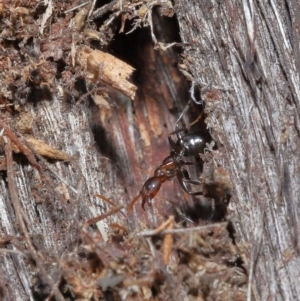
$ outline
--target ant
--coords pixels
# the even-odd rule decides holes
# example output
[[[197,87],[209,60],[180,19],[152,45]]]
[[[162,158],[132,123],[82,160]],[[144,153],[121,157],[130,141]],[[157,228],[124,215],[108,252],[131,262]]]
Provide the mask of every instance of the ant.
[[[129,206],[129,211],[132,211],[134,205],[141,196],[142,200],[142,207],[145,211],[145,202],[151,207],[151,202],[158,192],[165,181],[173,179],[176,176],[183,190],[191,195],[203,195],[202,191],[192,192],[189,184],[201,185],[200,181],[190,179],[188,171],[183,167],[187,165],[194,165],[195,163],[185,161],[183,157],[194,156],[204,152],[206,141],[200,134],[191,134],[187,133],[187,127],[179,128],[179,123],[183,116],[191,106],[191,101],[189,101],[177,120],[175,131],[174,131],[168,135],[169,143],[172,149],[169,156],[165,158],[160,166],[154,171],[154,176],[147,179],[140,192],[132,201]],[[172,138],[173,134],[177,136],[177,141],[175,142]]]

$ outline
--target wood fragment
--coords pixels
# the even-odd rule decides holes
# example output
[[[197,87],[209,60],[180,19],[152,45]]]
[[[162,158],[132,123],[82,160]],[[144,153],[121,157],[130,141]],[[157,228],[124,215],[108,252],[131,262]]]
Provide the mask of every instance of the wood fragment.
[[[83,28],[86,21],[86,20],[88,13],[89,10],[86,8],[84,8],[79,10],[74,19],[74,27],[76,31],[80,32]]]
[[[42,18],[42,19],[39,32],[40,32],[41,36],[42,35],[45,28],[45,26],[47,21],[51,16],[53,11],[53,7],[52,0],[48,0],[50,1],[45,1],[45,5],[49,4],[48,5],[47,8]]]
[[[173,244],[173,234],[171,233],[166,233],[163,240],[163,261],[166,266],[169,262]],[[174,221],[174,216],[171,216],[169,219],[169,223],[167,227],[168,230],[172,230],[174,227],[175,219]]]
[[[25,136],[25,140],[28,142],[35,152],[36,152],[40,155],[51,159],[69,162],[73,158],[66,153],[62,151],[56,149],[50,146],[46,143],[44,141],[38,140],[31,136],[26,135],[28,136]]]
[[[226,228],[228,224],[228,222],[222,222],[220,223],[216,223],[208,225],[189,228],[167,229],[163,230],[162,230],[158,233],[165,234],[169,233],[176,234],[181,234],[189,232],[197,232],[206,231],[209,229],[215,228],[218,227],[222,227]],[[153,230],[145,230],[138,233],[137,232],[137,236],[142,236],[146,237],[150,236],[157,235],[157,229]]]
[[[132,99],[134,99],[137,87],[131,83],[127,80],[132,74],[135,69],[126,63],[107,53],[105,53],[99,50],[93,50],[85,45],[79,52],[78,63],[87,71],[86,78],[89,83],[95,83],[102,80],[109,85],[114,88],[121,92]]]
[[[45,174],[44,173],[40,165],[39,165],[30,149],[28,149],[25,145],[21,143],[20,139],[17,137],[15,133],[13,133],[5,123],[4,121],[0,120],[0,127],[2,127],[3,128],[5,133],[10,139],[19,149],[27,158],[31,165],[38,170],[41,175]]]
[[[28,135],[24,136],[25,140],[36,154],[46,157],[53,160],[63,161],[68,162],[72,160],[72,157],[66,153],[62,151],[56,149],[48,145],[48,144],[41,140],[36,139],[31,136]],[[20,148],[16,143],[12,143],[12,149],[14,153],[19,153],[23,152]],[[23,145],[23,150],[27,149],[29,154],[29,152],[28,147],[25,145]],[[5,142],[2,138],[0,141],[0,145],[1,145]]]
[[[31,134],[34,121],[33,116],[29,113],[25,112],[21,112],[18,116],[14,121],[14,126],[15,130],[24,134]]]

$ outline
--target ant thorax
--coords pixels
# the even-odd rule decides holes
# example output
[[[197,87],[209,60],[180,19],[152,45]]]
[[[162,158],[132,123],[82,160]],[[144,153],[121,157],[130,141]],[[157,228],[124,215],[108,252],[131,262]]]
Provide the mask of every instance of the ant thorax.
[[[203,153],[206,144],[206,140],[199,134],[186,134],[179,138],[177,142],[179,144],[179,148],[184,149],[184,156],[194,156],[200,153]]]

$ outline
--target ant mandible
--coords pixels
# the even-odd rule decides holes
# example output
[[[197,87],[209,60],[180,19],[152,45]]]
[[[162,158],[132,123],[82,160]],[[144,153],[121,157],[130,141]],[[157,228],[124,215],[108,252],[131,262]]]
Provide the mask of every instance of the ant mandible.
[[[192,165],[196,163],[184,161],[184,157],[195,156],[204,152],[206,141],[200,134],[186,134],[187,128],[185,127],[179,128],[179,123],[183,116],[187,111],[191,105],[192,101],[189,101],[177,120],[176,123],[176,129],[167,136],[172,150],[169,156],[165,158],[160,166],[154,171],[154,176],[147,179],[140,192],[132,201],[129,206],[129,212],[132,211],[134,204],[139,200],[137,199],[142,198],[142,207],[145,211],[145,202],[151,207],[151,202],[158,192],[165,181],[170,180],[176,176],[180,184],[184,191],[191,195],[202,195],[202,191],[192,192],[189,184],[201,185],[200,181],[190,179],[188,172],[184,167],[186,165]],[[172,138],[173,134],[177,136],[177,141],[175,142]]]

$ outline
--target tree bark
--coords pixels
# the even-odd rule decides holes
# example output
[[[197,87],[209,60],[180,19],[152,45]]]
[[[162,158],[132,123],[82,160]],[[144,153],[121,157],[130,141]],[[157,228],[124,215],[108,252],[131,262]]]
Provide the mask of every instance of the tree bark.
[[[233,223],[239,243],[248,246],[248,261],[249,286],[253,288],[258,300],[300,300],[299,279],[299,215],[300,211],[299,198],[300,177],[299,172],[299,110],[300,106],[299,99],[299,34],[297,30],[299,19],[299,5],[294,1],[275,2],[259,1],[182,1],[176,2],[181,37],[186,46],[184,52],[184,61],[193,76],[194,83],[204,91],[202,97],[207,115],[206,122],[213,138],[218,146],[217,162],[229,171],[234,188],[230,208]]]
[[[199,1],[176,0],[175,7],[179,28],[151,12],[154,6],[160,6],[165,16],[173,12],[171,2],[161,1],[134,5],[127,1],[115,1],[98,8],[94,4],[47,1],[42,5],[36,1],[30,1],[22,7],[3,0],[0,4],[1,24],[1,66],[3,70],[0,85],[1,132],[0,183],[0,245],[0,297],[4,300],[43,300],[54,296],[56,300],[81,298],[85,300],[95,299],[99,290],[108,291],[104,284],[97,281],[90,296],[89,285],[98,271],[83,266],[89,273],[80,278],[82,258],[88,248],[99,255],[105,268],[115,272],[107,257],[121,258],[121,262],[132,253],[111,242],[113,224],[124,228],[138,241],[135,231],[145,228],[155,229],[164,222],[178,204],[190,198],[176,181],[164,183],[160,193],[144,212],[138,203],[131,213],[124,211],[126,218],[117,211],[119,205],[127,206],[139,192],[144,182],[169,153],[168,134],[174,131],[176,119],[188,100],[189,84],[182,74],[192,81],[191,96],[199,90],[205,110],[205,123],[218,148],[210,151],[216,165],[230,175],[231,199],[229,206],[229,217],[236,236],[232,241],[223,230],[209,230],[204,237],[180,235],[172,248],[182,254],[193,254],[187,247],[193,241],[202,242],[195,249],[210,246],[209,253],[195,255],[197,270],[182,276],[179,269],[172,277],[168,274],[165,287],[171,286],[171,293],[156,298],[166,298],[195,300],[194,291],[201,287],[206,294],[210,284],[230,280],[231,296],[224,288],[213,285],[215,297],[199,295],[197,300],[245,300],[244,277],[237,281],[228,263],[237,262],[231,258],[241,257],[248,276],[248,300],[300,300],[297,276],[299,268],[299,129],[299,50],[298,17],[299,7],[295,2]],[[135,262],[143,262],[135,271],[131,266],[128,278],[135,281],[141,276],[146,258],[161,251],[152,247],[142,256],[136,255]],[[132,81],[138,88],[133,102],[135,87],[127,83],[123,75],[111,72],[116,65],[133,70],[124,61],[137,70]],[[89,56],[93,49],[104,49],[113,56],[108,70],[104,59],[95,63],[95,57]],[[184,49],[180,64],[183,74],[177,68],[179,52],[157,43],[155,51],[151,40],[167,43],[175,42]],[[102,214],[96,228],[86,234],[87,220]],[[116,34],[116,29],[128,30],[147,24],[151,28],[137,30],[130,34]],[[197,274],[200,283],[195,289],[187,280]],[[164,271],[157,255],[151,266]],[[145,282],[157,281],[150,268]],[[76,296],[66,296],[65,287],[70,287]],[[79,292],[75,290],[79,282],[88,285]],[[220,246],[223,238],[227,243],[226,254]],[[178,292],[183,288],[189,287],[183,298]],[[199,266],[211,273],[199,275]],[[216,253],[217,262],[206,266]],[[23,154],[11,157],[12,150]],[[181,43],[175,33],[180,29]],[[217,237],[216,241],[208,243],[209,239]],[[43,159],[45,152],[50,161]],[[127,24],[134,17],[135,23]]]

